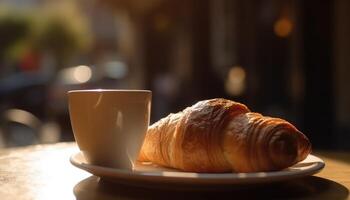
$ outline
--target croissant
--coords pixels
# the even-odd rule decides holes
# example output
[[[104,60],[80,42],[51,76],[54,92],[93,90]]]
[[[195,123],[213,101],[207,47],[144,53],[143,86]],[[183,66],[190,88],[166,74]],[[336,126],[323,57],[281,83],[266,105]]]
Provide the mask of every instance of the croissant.
[[[291,124],[283,119],[268,117],[252,112],[243,104],[229,100],[218,98],[216,99],[204,100],[175,114],[171,114],[150,126],[145,137],[139,156],[138,160],[142,162],[147,161],[163,166],[174,168],[190,172],[253,172],[274,171],[283,169],[293,165],[307,157],[311,150],[311,144],[305,135],[299,131]]]

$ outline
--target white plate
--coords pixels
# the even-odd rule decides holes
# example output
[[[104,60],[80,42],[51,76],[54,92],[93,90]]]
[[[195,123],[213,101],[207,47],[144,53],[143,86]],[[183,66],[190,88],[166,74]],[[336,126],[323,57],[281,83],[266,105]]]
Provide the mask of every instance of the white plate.
[[[173,169],[157,167],[150,165],[137,165],[134,170],[112,168],[88,164],[87,163],[82,153],[80,152],[71,156],[70,161],[74,166],[89,172],[94,175],[110,180],[125,184],[152,187],[162,186],[165,182],[167,186],[175,185],[180,186],[213,186],[242,185],[264,183],[268,183],[293,179],[315,174],[324,168],[325,164],[323,160],[313,155],[309,155],[305,160],[300,162],[293,166],[281,171],[252,173],[194,173],[177,171]]]

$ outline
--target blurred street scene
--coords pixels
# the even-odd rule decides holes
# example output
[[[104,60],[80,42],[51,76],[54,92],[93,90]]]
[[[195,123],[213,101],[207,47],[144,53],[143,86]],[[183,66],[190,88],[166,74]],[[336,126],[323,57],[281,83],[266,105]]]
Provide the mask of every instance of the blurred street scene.
[[[61,0],[1,0],[0,5],[0,148],[74,140],[69,119],[66,94],[68,90],[101,88],[108,89],[148,89],[153,91],[152,123],[172,112],[177,112],[199,100],[221,97],[245,103],[252,111],[286,119],[294,124],[309,137],[316,149],[350,149],[350,1],[344,0],[307,1],[299,0],[250,0],[244,1],[232,0]]]

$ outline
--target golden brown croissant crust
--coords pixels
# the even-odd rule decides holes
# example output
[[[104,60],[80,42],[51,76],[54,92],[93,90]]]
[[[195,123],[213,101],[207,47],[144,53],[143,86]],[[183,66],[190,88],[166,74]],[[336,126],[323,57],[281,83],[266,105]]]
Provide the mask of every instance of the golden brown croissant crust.
[[[255,172],[279,170],[291,166],[304,159],[311,152],[311,145],[305,135],[300,132],[290,123],[282,119],[262,116],[261,114],[253,113],[243,104],[228,100],[219,98],[201,101],[192,106],[187,108],[180,112],[175,114],[171,114],[150,126],[146,135],[139,157],[139,161],[150,161],[156,164],[193,172],[226,172],[230,171],[241,172]]]

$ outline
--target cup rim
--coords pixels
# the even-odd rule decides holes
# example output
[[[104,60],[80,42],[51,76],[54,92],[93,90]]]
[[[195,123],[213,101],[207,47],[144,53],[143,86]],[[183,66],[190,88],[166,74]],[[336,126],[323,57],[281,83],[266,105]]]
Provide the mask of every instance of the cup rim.
[[[152,91],[150,90],[131,89],[80,89],[78,90],[70,90],[67,92],[68,94],[73,93],[88,93],[105,92],[110,92],[127,93],[152,93]]]

